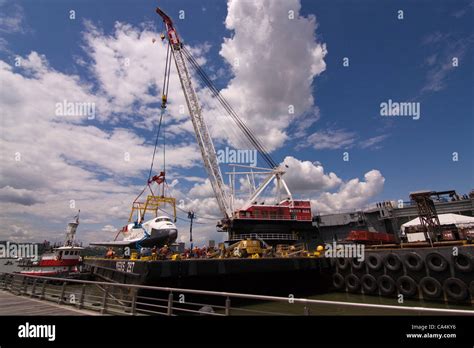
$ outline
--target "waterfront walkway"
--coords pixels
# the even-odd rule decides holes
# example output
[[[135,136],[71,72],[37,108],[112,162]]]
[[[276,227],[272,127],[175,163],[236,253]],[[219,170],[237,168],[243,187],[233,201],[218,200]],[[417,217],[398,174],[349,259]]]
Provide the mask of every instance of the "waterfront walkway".
[[[16,315],[29,316],[40,316],[44,315],[48,316],[52,315],[63,316],[71,316],[98,315],[98,313],[86,310],[81,310],[62,305],[30,298],[23,296],[18,296],[2,290],[0,290],[0,316]]]
[[[299,298],[294,298],[284,297],[239,293],[220,292],[204,290],[162,287],[143,285],[114,283],[75,279],[36,276],[6,273],[0,273],[0,287],[9,291],[0,290],[0,316],[13,315],[27,315],[36,316],[57,315],[62,316],[77,315],[162,315],[169,316],[194,314],[199,315],[226,316],[235,315],[316,315],[356,314],[354,310],[359,309],[358,314],[407,315],[465,315],[474,316],[472,307],[459,309],[449,308],[435,308],[406,305],[391,305],[376,303],[361,303],[357,300],[353,302],[342,301]],[[342,308],[353,309],[350,313],[345,310],[341,312]]]

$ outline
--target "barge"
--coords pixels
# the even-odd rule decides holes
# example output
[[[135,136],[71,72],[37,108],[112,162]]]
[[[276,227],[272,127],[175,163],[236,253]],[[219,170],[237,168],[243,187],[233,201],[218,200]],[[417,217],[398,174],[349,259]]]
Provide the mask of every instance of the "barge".
[[[364,260],[353,257],[328,257],[322,250],[318,225],[294,232],[294,241],[286,245],[304,245],[300,252],[289,253],[283,257],[267,253],[255,258],[255,253],[235,258],[234,253],[229,257],[180,259],[154,260],[109,259],[91,258],[85,260],[85,268],[98,277],[115,282],[220,291],[239,291],[260,294],[288,295],[289,293],[301,296],[306,294],[331,291],[344,291],[375,296],[406,298],[417,298],[421,300],[454,302],[468,304],[474,302],[474,245],[472,241],[474,229],[457,229],[453,225],[440,226],[436,234],[423,227],[414,229],[415,234],[427,235],[428,239],[420,242],[409,242],[406,237],[393,233],[389,230],[373,232],[369,231],[370,220],[366,218],[357,224],[358,229],[366,227],[368,231],[356,231],[349,229],[344,239],[336,239],[336,233],[342,229],[336,228],[325,243],[364,245]],[[275,245],[274,237],[277,231],[270,231],[268,225],[262,222],[261,229],[229,233],[228,243],[239,241],[261,241],[269,250],[282,249],[282,244]],[[401,225],[400,221],[383,220],[386,225]],[[472,197],[461,200],[463,205],[472,204]],[[249,214],[245,213],[243,220],[252,218],[259,213]],[[441,202],[446,212],[450,203]],[[452,206],[459,207],[459,201],[453,201]],[[463,213],[467,216],[473,212],[469,209]],[[234,220],[236,226],[242,217]],[[411,217],[419,215],[413,211]]]
[[[378,203],[375,209],[350,213],[335,214],[317,219],[317,224],[325,239],[346,242],[354,241],[358,235],[353,228],[372,230],[378,229],[377,233],[367,231],[366,233],[390,237],[390,242],[377,245],[370,245],[359,237],[359,243],[366,243],[365,260],[360,262],[352,258],[340,258],[332,261],[333,269],[333,286],[335,290],[391,297],[399,296],[401,301],[405,298],[453,302],[474,303],[474,223],[473,212],[474,194],[459,196],[454,190],[440,192],[422,191],[410,194],[411,201],[406,203],[401,202],[398,206],[391,202]]]
[[[97,277],[109,281],[130,284],[152,285],[166,287],[185,288],[203,290],[238,292],[257,294],[266,294],[287,296],[291,294],[297,296],[319,292],[323,293],[329,290],[331,282],[331,268],[328,260],[323,258],[293,257],[295,258],[258,258],[200,259],[147,261],[136,260],[85,258],[84,267]]]

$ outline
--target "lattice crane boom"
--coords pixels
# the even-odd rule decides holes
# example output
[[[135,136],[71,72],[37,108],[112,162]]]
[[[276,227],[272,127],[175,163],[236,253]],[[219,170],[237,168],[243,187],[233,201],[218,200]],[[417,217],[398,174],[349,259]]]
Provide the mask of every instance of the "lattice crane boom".
[[[225,186],[212,139],[202,114],[199,100],[192,83],[191,76],[187,67],[185,58],[182,50],[183,46],[175,29],[172,21],[170,17],[164,13],[161,9],[157,8],[156,12],[162,17],[166,27],[167,34],[167,38],[171,46],[171,50],[185,97],[198,144],[208,176],[220,209],[226,218],[230,218],[232,214],[230,203],[229,195]]]

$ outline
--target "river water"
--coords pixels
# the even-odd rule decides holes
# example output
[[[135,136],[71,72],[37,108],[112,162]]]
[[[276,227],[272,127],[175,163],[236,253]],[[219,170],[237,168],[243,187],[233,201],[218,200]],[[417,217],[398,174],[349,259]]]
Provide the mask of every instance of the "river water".
[[[10,259],[0,259],[0,272],[14,272],[20,269],[19,268],[17,265],[17,262],[14,261],[16,260]],[[9,261],[13,262],[13,264],[11,265],[4,265]]]
[[[396,297],[392,298],[365,295],[361,294],[354,294],[343,292],[331,292],[333,293],[318,294],[306,297],[309,299],[318,300],[347,302],[386,305],[405,307],[421,307],[451,309],[474,310],[474,307],[468,304],[464,305],[449,304],[440,302],[435,302],[412,299],[405,300],[403,304],[398,303]],[[407,315],[418,315],[418,312],[392,309],[386,309],[362,307],[352,307],[334,304],[311,304],[307,306],[311,315]],[[243,306],[244,309],[293,314],[298,315],[303,315],[304,311],[304,304],[291,303],[289,299],[288,303],[259,303],[252,305]],[[427,314],[434,314],[428,312]]]

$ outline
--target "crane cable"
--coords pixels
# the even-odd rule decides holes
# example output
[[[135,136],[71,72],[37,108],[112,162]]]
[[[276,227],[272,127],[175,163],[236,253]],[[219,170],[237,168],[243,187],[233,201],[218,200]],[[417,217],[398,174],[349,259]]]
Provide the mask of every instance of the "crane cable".
[[[164,99],[162,103],[160,117],[157,131],[154,145],[154,149],[151,163],[148,177],[147,182],[151,179],[154,163],[156,152],[158,145],[159,137],[162,125],[163,118],[166,108],[166,99]],[[166,98],[168,93],[170,72],[171,63],[170,46],[169,42],[168,42],[166,59],[164,77],[162,94]],[[166,162],[165,163],[166,150],[166,146],[165,131],[163,128],[163,170],[165,173],[165,168]]]
[[[171,47],[169,42],[168,40],[167,50],[164,79],[162,92],[164,96],[165,100],[162,103],[162,110],[166,109],[167,98],[169,86],[170,77],[171,59],[171,53],[170,55]],[[163,129],[163,172],[167,173],[166,172],[166,136],[165,129]],[[166,180],[166,175],[165,177],[165,182]]]
[[[229,103],[222,95],[219,91],[214,85],[211,80],[196,60],[188,50],[184,46],[182,50],[186,58],[198,74],[201,79],[204,83],[211,91],[214,96],[215,96],[237,125],[240,128],[270,167],[274,168],[278,166],[274,160],[271,157],[266,149],[256,137],[246,124],[243,122]]]
[[[168,92],[170,71],[171,61],[170,49],[170,45],[168,41],[165,69],[163,85],[163,89],[162,91],[163,95],[162,100],[161,111],[158,125],[155,139],[153,153],[146,185],[145,186],[135,199],[133,204],[135,204],[148,187],[153,195],[150,185],[150,181],[152,177],[153,171],[154,162],[158,145],[159,137],[163,121],[163,117],[165,112],[166,106],[166,97]],[[163,171],[165,171],[165,150],[166,146],[165,139],[165,132],[163,129],[163,138],[164,136],[163,145]],[[166,184],[166,175],[164,178]],[[164,191],[164,184],[163,189]]]
[[[219,217],[209,217],[198,215],[200,216],[196,216],[196,219],[202,219],[207,220],[214,221],[217,219],[219,219]],[[177,204],[176,209],[179,210],[184,213],[189,213],[189,210],[186,210],[178,206]],[[168,189],[169,192],[171,192],[171,189],[167,182],[165,181],[164,183]],[[162,211],[167,213],[167,212],[162,210]],[[180,218],[178,217],[177,217],[178,219]]]
[[[198,74],[201,79],[219,101],[233,119],[238,126],[244,133],[270,167],[276,167],[276,164],[270,156],[262,144],[258,140],[244,122],[240,119],[235,111],[224,97],[219,92],[205,72],[199,65],[195,59],[187,49],[183,48],[183,52],[184,52],[187,59],[191,64]]]
[[[176,216],[177,220],[180,220],[184,222],[189,222],[189,219],[181,217],[177,215]],[[159,208],[157,209],[164,213],[168,215],[173,215],[171,214],[165,210],[161,208]],[[194,221],[193,223],[204,225],[208,224],[209,223]],[[204,219],[206,218],[200,217],[195,217],[195,219]],[[185,213],[189,213],[188,212],[181,209],[179,209]],[[212,219],[212,221],[215,221],[215,219]],[[211,220],[210,218],[209,220]]]
[[[172,55],[170,54],[171,48],[169,41],[168,41],[166,58],[165,63],[164,75],[162,93],[162,100],[161,111],[158,125],[155,139],[153,153],[148,176],[147,180],[147,184],[136,198],[134,202],[143,194],[146,189],[150,184],[150,179],[152,178],[154,162],[158,145],[159,137],[163,122],[163,118],[166,108],[168,91],[169,87],[171,63]],[[163,124],[163,173],[166,169],[166,142],[164,126]],[[164,179],[163,186],[167,186],[169,190],[165,175]],[[158,207],[159,211],[160,210],[170,215],[169,213]],[[186,220],[177,216],[176,217],[181,220]],[[199,224],[203,224],[204,223],[195,222]],[[120,230],[116,237],[116,239],[120,232]],[[178,209],[183,210],[179,208],[179,206]]]
[[[161,113],[160,117],[157,131],[155,141],[153,154],[151,163],[148,177],[147,181],[149,181],[150,180],[152,176],[152,172],[154,163],[154,160],[157,148],[162,122],[163,117],[165,109],[161,109]]]

